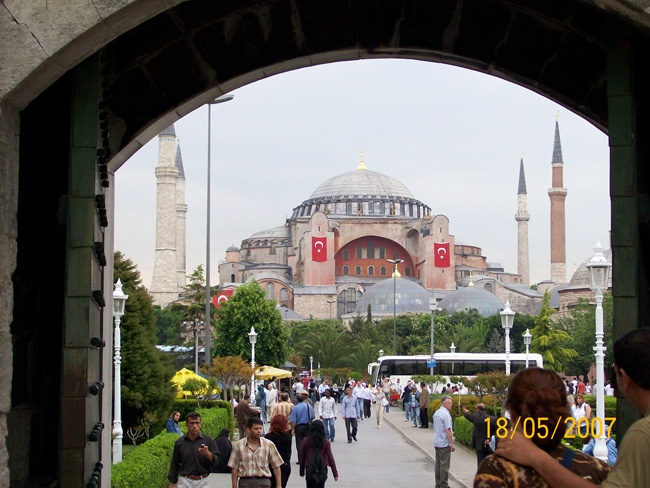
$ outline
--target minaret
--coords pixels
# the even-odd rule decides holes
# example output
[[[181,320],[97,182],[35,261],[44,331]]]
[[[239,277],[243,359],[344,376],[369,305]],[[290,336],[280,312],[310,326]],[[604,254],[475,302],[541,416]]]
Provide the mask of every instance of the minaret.
[[[164,308],[172,301],[178,299],[179,291],[177,283],[176,238],[176,188],[179,172],[175,165],[176,147],[176,137],[174,126],[172,125],[159,134],[159,161],[155,171],[157,182],[156,225],[156,241],[154,265],[150,292],[154,299],[154,303]]]
[[[529,252],[528,229],[528,222],[531,216],[527,210],[527,193],[522,152],[521,154],[520,165],[518,191],[518,210],[515,215],[515,219],[518,223],[518,272],[521,276],[521,282],[529,286]]]
[[[557,284],[561,284],[566,283],[566,255],[565,232],[565,202],[567,191],[563,186],[563,162],[558,119],[558,115],[556,112],[555,136],[552,163],[552,187],[548,191],[551,207],[550,215],[551,247],[551,280]]]
[[[185,176],[181,153],[180,144],[176,148],[175,165],[178,171],[178,177],[176,181],[176,256],[177,284],[179,288],[185,287],[186,283],[186,216],[188,208],[185,202]]]

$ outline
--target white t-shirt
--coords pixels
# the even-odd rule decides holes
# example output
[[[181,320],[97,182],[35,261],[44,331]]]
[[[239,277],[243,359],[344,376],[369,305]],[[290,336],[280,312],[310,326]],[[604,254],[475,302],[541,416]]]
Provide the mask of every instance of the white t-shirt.
[[[297,394],[304,390],[304,385],[300,382],[298,382],[293,384],[292,388],[295,392]]]

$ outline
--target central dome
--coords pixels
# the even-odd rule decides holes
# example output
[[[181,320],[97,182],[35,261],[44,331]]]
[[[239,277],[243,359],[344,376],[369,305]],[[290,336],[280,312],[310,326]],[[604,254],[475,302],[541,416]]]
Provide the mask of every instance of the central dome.
[[[327,180],[323,183],[314,191],[309,200],[323,198],[327,200],[338,199],[349,199],[365,197],[384,199],[397,199],[402,198],[413,199],[414,197],[405,185],[395,179],[377,172],[364,169],[359,169],[338,175]]]

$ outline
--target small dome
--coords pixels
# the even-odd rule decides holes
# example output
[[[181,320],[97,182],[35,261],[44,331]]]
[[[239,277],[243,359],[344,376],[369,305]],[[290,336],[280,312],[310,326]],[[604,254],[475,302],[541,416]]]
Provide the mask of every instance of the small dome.
[[[576,270],[572,276],[567,289],[591,289],[589,270],[584,264],[591,259],[590,255]],[[604,256],[611,264],[611,249],[602,251]],[[610,268],[608,288],[612,288],[612,271]]]
[[[395,296],[395,314],[416,313],[430,313],[429,306],[429,300],[431,297],[431,293],[419,284],[406,278],[399,278],[395,279],[395,295],[394,294],[394,288],[393,278],[388,278],[377,283],[370,287],[357,303],[355,313],[365,314],[369,304],[371,307],[371,311],[373,315],[393,314],[393,301]]]
[[[241,250],[237,247],[235,246],[231,246],[226,249],[226,252],[238,252]]]
[[[375,198],[384,198],[393,200],[401,198],[410,199],[414,199],[414,197],[405,185],[393,178],[376,172],[363,169],[359,169],[330,178],[318,187],[308,200],[323,198],[327,200],[338,199],[352,199],[365,196]]]
[[[493,294],[478,287],[463,287],[449,294],[439,302],[439,306],[451,314],[455,312],[475,309],[482,317],[488,317],[494,315],[504,308],[504,304]]]
[[[267,229],[253,234],[249,239],[272,238],[287,238],[291,237],[291,229],[287,226],[281,226],[275,228]]]

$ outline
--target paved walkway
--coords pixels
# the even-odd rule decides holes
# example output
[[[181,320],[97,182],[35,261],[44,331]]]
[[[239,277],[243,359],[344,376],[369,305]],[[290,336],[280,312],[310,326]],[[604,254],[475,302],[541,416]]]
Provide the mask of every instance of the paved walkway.
[[[377,429],[373,411],[373,418],[359,422],[358,442],[348,444],[343,420],[339,417],[335,422],[336,436],[332,448],[339,472],[339,481],[335,483],[330,471],[327,485],[331,488],[359,488],[359,486],[373,486],[373,488],[414,487],[434,488],[435,484],[434,475],[433,430],[416,429],[411,427],[412,423],[404,422],[404,415],[401,409],[393,408],[389,414],[384,415],[383,429]],[[451,488],[471,488],[476,468],[476,454],[459,445],[452,455],[449,484]],[[299,475],[294,442],[292,454],[292,471],[287,488],[305,488],[305,481]],[[210,480],[210,488],[231,488],[230,475],[212,474]]]

